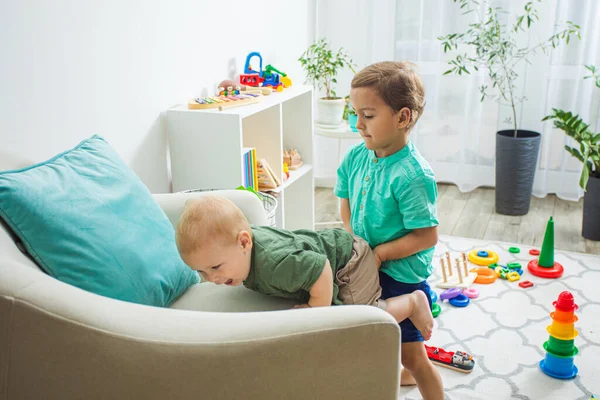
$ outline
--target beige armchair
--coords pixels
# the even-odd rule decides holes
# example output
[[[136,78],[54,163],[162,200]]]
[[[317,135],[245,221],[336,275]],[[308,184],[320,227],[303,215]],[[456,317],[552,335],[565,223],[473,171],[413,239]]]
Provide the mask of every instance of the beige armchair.
[[[48,276],[20,252],[5,229],[0,227],[0,400],[45,399],[262,399],[396,399],[398,393],[400,332],[393,318],[374,306],[350,306],[289,310],[293,303],[252,292],[242,287],[233,288],[204,283],[193,286],[169,309],[151,307],[119,301],[86,292]],[[251,223],[264,224],[266,219],[261,203],[253,194],[237,191],[223,191],[218,194],[228,197],[241,207]],[[203,193],[155,195],[156,199],[172,222],[176,223],[186,200]]]

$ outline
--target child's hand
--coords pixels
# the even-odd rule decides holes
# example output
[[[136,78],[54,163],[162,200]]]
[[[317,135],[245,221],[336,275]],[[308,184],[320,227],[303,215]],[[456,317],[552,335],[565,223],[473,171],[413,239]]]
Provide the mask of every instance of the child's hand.
[[[293,309],[310,308],[312,307],[308,304],[298,304],[293,307]]]

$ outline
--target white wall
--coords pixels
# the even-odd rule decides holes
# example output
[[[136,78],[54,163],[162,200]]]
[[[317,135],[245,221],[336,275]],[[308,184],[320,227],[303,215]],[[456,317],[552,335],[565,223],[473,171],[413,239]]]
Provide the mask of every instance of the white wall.
[[[160,0],[107,0],[95,1],[73,0],[1,0],[0,8],[0,152],[14,152],[35,162],[42,161],[73,146],[93,134],[99,134],[107,139],[153,193],[170,191],[164,110],[195,95],[213,94],[217,83],[243,69],[246,55],[252,51],[262,52],[263,66],[270,63],[288,74],[295,83],[303,83],[304,77],[297,59],[314,37],[314,0],[291,1],[193,0],[164,1]]]
[[[357,66],[357,71],[374,62],[394,60],[396,0],[317,0],[317,36],[326,38],[334,51],[342,47],[347,50],[348,55],[353,59]],[[315,185],[326,187],[334,187],[337,165],[337,140],[316,136],[314,156],[315,160]],[[337,92],[338,96],[345,96],[349,94],[351,81],[354,75],[350,70],[346,69],[338,76]],[[362,139],[352,140],[342,140],[341,152],[345,153],[349,147],[361,143]]]

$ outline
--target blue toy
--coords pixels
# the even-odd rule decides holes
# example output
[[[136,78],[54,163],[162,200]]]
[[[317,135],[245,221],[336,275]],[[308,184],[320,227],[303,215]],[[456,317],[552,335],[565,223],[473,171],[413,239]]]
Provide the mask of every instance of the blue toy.
[[[470,303],[470,299],[465,295],[461,293],[457,296],[453,298],[449,299],[449,303],[454,306],[457,307],[465,307]]]

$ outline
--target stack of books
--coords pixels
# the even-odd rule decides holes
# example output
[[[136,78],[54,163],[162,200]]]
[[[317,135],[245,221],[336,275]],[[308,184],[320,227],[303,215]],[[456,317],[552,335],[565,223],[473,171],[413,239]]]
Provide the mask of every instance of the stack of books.
[[[242,148],[243,166],[243,181],[244,187],[253,189],[257,192],[259,189],[259,181],[257,168],[256,151],[254,148]]]

